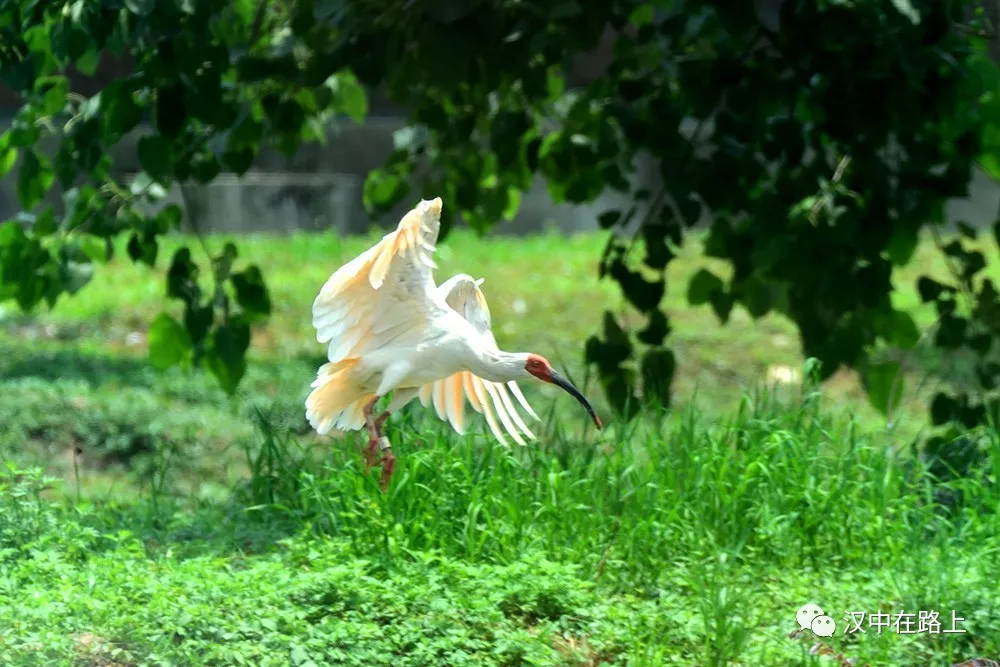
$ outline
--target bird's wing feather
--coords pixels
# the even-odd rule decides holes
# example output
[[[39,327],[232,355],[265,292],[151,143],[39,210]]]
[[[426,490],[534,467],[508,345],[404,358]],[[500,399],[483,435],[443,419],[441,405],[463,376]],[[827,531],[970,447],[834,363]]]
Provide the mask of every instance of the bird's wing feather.
[[[492,433],[503,445],[508,446],[500,425],[518,444],[525,445],[521,432],[531,440],[537,439],[521,418],[511,399],[510,392],[532,418],[539,419],[514,380],[505,384],[488,381],[467,371],[462,371],[446,378],[422,385],[418,394],[423,405],[427,406],[432,403],[439,418],[448,421],[459,434],[464,433],[465,427],[464,405],[467,399],[476,412],[483,414]],[[466,274],[458,274],[438,287],[438,292],[449,306],[470,323],[491,347],[497,348],[495,339],[491,329],[491,319],[488,305],[480,286],[482,280],[475,280]]]
[[[329,343],[328,359],[332,362],[358,357],[391,344],[405,344],[415,341],[439,312],[439,307],[433,298],[433,253],[440,226],[441,199],[422,201],[402,218],[396,230],[387,234],[375,245],[337,270],[324,285],[313,303],[313,322],[319,343]]]

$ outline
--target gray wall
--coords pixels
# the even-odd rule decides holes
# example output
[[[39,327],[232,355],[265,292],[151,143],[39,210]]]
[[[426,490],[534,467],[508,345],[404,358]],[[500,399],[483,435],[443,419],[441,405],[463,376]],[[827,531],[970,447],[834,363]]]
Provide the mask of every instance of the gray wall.
[[[290,161],[274,151],[262,152],[252,171],[240,178],[223,174],[207,186],[173,186],[166,201],[176,203],[185,211],[185,220],[191,220],[202,231],[238,232],[336,229],[344,233],[363,233],[371,225],[362,204],[362,186],[367,172],[383,163],[392,149],[392,133],[405,125],[401,118],[376,117],[361,125],[350,123],[331,129],[326,144],[305,144]],[[566,234],[597,229],[596,217],[608,208],[628,206],[627,196],[609,192],[588,206],[554,205],[540,177],[522,199],[521,209],[513,222],[499,222],[493,233],[519,235],[540,231],[551,226]],[[1000,186],[977,169],[967,198],[953,200],[946,209],[950,223],[960,219],[981,227],[996,220],[1000,203]],[[135,132],[111,150],[116,170],[125,175],[138,172],[135,144],[142,131]],[[0,221],[16,216],[20,209],[16,196],[17,167],[0,182]],[[654,188],[658,179],[656,166],[648,159],[638,160],[635,183]],[[407,202],[377,223],[393,226],[412,202]],[[61,201],[55,187],[47,200],[61,209]]]

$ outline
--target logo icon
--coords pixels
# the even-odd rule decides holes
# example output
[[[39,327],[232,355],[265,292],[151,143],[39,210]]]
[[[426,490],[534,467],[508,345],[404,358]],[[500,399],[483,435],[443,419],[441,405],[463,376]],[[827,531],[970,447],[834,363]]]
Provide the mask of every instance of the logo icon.
[[[808,603],[799,608],[796,614],[796,619],[797,623],[801,629],[810,631],[819,637],[830,637],[834,635],[836,628],[836,623],[831,617],[826,615],[818,605],[812,603]]]

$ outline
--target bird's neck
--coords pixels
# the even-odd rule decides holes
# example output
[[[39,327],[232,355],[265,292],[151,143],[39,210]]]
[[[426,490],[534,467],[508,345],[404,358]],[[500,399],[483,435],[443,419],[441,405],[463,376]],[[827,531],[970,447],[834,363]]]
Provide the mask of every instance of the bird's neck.
[[[504,383],[522,378],[526,373],[524,369],[526,355],[485,348],[473,349],[473,356],[469,371],[481,378],[493,382],[500,382]]]

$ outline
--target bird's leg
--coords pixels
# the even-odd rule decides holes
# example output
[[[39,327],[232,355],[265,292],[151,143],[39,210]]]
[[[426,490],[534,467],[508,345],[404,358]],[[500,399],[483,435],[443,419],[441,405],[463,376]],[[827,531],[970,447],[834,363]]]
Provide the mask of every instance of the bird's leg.
[[[378,450],[380,438],[380,424],[377,419],[373,419],[372,414],[373,408],[379,397],[375,396],[372,400],[365,405],[363,412],[369,433],[369,442],[363,454],[366,464],[369,469],[377,463],[376,458]]]
[[[382,465],[382,474],[380,480],[380,484],[383,491],[387,490],[394,470],[395,458],[391,450],[391,445],[387,437],[383,436],[381,432],[382,426],[388,418],[390,414],[390,410],[386,410],[376,418],[374,422],[376,437],[375,443],[383,452],[382,457],[375,462]]]
[[[394,470],[395,462],[395,458],[392,452],[388,439],[383,437],[382,440],[383,441],[384,453],[380,461],[382,465],[382,472],[380,480],[380,484],[383,491],[387,491]]]
[[[387,490],[395,465],[395,458],[391,451],[391,446],[387,438],[382,436],[381,429],[390,414],[390,410],[385,410],[377,417],[373,418],[372,413],[378,397],[377,396],[365,405],[363,412],[369,433],[369,440],[368,445],[364,451],[364,458],[368,469],[376,465],[382,464],[382,473],[379,481],[383,491]],[[377,459],[380,449],[383,453],[381,457]]]

